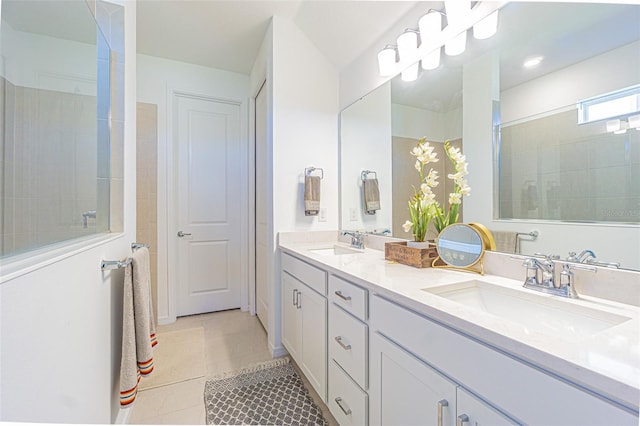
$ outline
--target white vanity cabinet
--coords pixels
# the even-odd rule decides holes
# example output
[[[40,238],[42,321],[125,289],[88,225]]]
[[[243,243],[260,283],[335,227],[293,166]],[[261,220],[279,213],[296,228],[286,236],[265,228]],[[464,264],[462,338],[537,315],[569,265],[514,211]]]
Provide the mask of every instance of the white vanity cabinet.
[[[316,391],[325,403],[327,396],[327,310],[326,287],[326,272],[283,252],[282,257],[282,342],[285,347]]]
[[[378,333],[372,333],[370,356],[371,370],[376,373],[372,380],[370,395],[371,406],[370,417],[372,425],[408,425],[425,424],[442,426],[483,424],[496,426],[517,424],[506,416],[472,395],[427,364]]]
[[[367,316],[368,306],[368,291],[363,288],[334,275],[329,275],[329,330],[328,337],[329,359],[329,386],[328,407],[336,419],[342,426],[353,425],[364,426],[368,424],[368,356],[369,352]]]
[[[452,409],[447,411],[443,424],[473,425],[477,424],[588,425],[637,425],[639,419],[636,415],[547,372],[532,366],[448,327],[378,296],[370,298],[372,342],[370,377],[371,425],[387,424],[387,418],[380,418],[388,411],[408,414],[401,419],[408,424],[421,424],[434,416],[439,399],[445,399],[450,403],[451,396],[444,396],[447,381],[456,389],[457,403],[454,419]],[[414,395],[420,391],[429,398],[419,399]],[[404,399],[410,400],[403,409],[398,408]]]

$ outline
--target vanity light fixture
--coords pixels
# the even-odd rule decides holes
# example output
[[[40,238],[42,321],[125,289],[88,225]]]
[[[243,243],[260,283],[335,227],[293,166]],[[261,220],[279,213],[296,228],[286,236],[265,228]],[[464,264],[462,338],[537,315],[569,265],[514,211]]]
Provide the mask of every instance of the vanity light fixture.
[[[397,40],[398,51],[401,61],[411,62],[417,56],[418,44],[418,32],[412,29],[406,29],[405,32],[400,35]],[[408,82],[417,80],[419,69],[419,63],[415,63],[402,72],[402,80]]]
[[[421,43],[435,39],[440,36],[442,29],[442,13],[432,9],[418,21]],[[441,47],[438,47],[422,58],[422,68],[425,70],[432,70],[438,68],[440,61],[440,55]]]
[[[385,77],[391,76],[395,73],[396,69],[396,64],[397,50],[396,46],[392,45],[386,45],[385,48],[378,53],[378,63],[380,76]]]
[[[487,39],[491,37],[496,34],[497,30],[499,9],[492,13],[477,23],[473,27],[473,32],[474,38],[479,39]]]
[[[622,134],[626,133],[629,127],[629,123],[628,122],[624,120],[620,120],[620,124],[619,129],[613,132],[615,134]]]
[[[630,128],[634,128],[638,130],[640,130],[640,115],[635,115],[633,116],[629,116],[628,119],[628,123]]]
[[[421,61],[423,70],[430,70],[438,68],[440,64],[442,46],[445,46],[445,53],[450,56],[462,54],[466,48],[467,30],[473,28],[475,39],[487,39],[496,33],[497,29],[499,9],[506,4],[509,0],[495,1],[475,1],[472,9],[470,0],[452,0],[444,2],[446,13],[431,8],[418,22],[420,42],[418,47],[418,31],[411,29],[407,30],[397,38],[397,47],[388,45],[378,53],[378,65],[381,78],[395,75],[398,71],[402,71],[402,80],[407,81],[413,81],[417,79]],[[442,28],[442,15],[447,17],[447,27]]]
[[[606,123],[606,128],[607,132],[616,132],[620,130],[621,126],[621,122],[618,118],[613,120],[608,120]]]

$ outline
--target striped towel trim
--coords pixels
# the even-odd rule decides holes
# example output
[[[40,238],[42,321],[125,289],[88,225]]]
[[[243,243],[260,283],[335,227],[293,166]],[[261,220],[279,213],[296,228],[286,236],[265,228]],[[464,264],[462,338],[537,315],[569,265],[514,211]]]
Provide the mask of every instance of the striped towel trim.
[[[137,395],[137,391],[138,383],[140,382],[141,376],[139,369],[137,372],[137,381],[136,385],[132,388],[126,391],[120,392],[120,405],[122,406],[126,406],[132,403],[135,399]]]
[[[147,361],[143,362],[138,362],[139,373],[145,376],[149,374],[153,371],[154,366],[153,365],[153,358],[152,358]]]
[[[158,344],[158,341],[155,333],[154,333],[150,335],[151,346],[154,347]]]

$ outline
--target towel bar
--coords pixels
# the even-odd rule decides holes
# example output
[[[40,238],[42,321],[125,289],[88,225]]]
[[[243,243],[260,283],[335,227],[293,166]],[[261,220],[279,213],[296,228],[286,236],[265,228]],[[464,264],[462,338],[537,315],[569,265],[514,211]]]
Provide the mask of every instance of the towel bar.
[[[361,180],[365,180],[369,174],[373,174],[375,179],[377,179],[377,172],[369,170],[363,170],[361,173]]]
[[[524,236],[528,236],[532,238],[534,241],[539,236],[539,232],[537,230],[533,230],[533,231],[526,233],[517,232],[516,235],[516,237]]]
[[[132,263],[132,258],[128,258],[122,261],[118,261],[102,260],[101,265],[101,269],[104,270],[112,270],[117,269],[124,268],[130,264]]]
[[[131,247],[132,251],[143,247],[148,249],[151,247],[147,244],[139,243],[135,243],[135,242],[131,244]]]
[[[323,179],[324,175],[324,172],[322,168],[319,168],[312,166],[305,168],[305,176],[309,176],[315,171],[320,171],[321,175],[320,174],[320,179]]]

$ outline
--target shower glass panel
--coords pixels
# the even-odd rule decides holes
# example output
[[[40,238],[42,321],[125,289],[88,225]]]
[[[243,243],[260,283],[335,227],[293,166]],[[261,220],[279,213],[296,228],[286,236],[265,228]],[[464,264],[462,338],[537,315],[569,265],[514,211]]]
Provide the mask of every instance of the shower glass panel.
[[[73,239],[84,238],[109,231],[110,169],[110,51],[107,41],[97,26],[92,12],[86,1],[57,1],[37,2],[18,0],[2,0],[0,72],[0,196],[0,257],[4,258]]]

